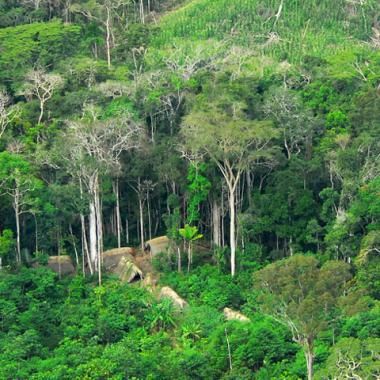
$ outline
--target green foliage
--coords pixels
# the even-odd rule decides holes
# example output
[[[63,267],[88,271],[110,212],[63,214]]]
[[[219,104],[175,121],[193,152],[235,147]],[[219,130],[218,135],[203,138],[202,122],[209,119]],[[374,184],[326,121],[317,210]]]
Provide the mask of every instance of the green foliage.
[[[150,309],[148,314],[146,315],[146,319],[148,323],[151,330],[158,331],[169,328],[170,327],[175,326],[175,321],[173,317],[173,305],[170,299],[165,298],[157,303],[153,303]]]
[[[73,25],[65,25],[59,21],[53,21],[49,23],[38,23],[0,29],[0,48],[2,52],[0,59],[0,83],[5,84],[12,80],[13,87],[17,88],[21,79],[28,69],[37,64],[43,66],[50,66],[74,52],[78,39],[80,31],[80,27]]]
[[[208,348],[211,352],[217,351],[226,353],[215,357],[216,363],[212,364],[218,368],[222,367],[227,370],[228,362],[228,356],[225,350],[226,342],[226,333],[229,339],[232,358],[232,362],[235,369],[232,373],[246,372],[251,372],[248,379],[254,378],[252,372],[260,378],[260,373],[264,373],[264,369],[270,370],[272,364],[291,359],[297,350],[286,330],[281,326],[262,315],[257,314],[251,323],[243,323],[232,321],[215,329],[211,337],[210,344]]]
[[[4,229],[0,235],[0,258],[4,258],[9,255],[11,254],[12,250],[14,250],[15,246],[15,242],[14,238],[13,231],[8,229]]]
[[[233,38],[236,42],[254,47],[268,54],[298,62],[306,55],[319,56],[326,56],[332,47],[343,50],[352,46],[346,39],[346,35],[353,35],[357,38],[362,39],[368,38],[370,31],[367,21],[374,13],[377,6],[375,1],[368,2],[359,9],[353,9],[342,0],[335,3],[333,8],[328,0],[303,2],[293,1],[288,1],[277,23],[275,21],[279,6],[279,1],[241,0],[232,3],[226,0],[197,0],[189,3],[178,10],[167,15],[162,21],[160,31],[153,39],[154,44],[160,46],[175,42],[180,43],[184,39],[196,40],[214,38],[220,39]],[[278,34],[279,40],[271,41],[269,33],[274,31]]]
[[[194,269],[191,274],[192,275],[186,276],[176,273],[166,274],[162,280],[163,284],[170,286],[175,289],[187,300],[192,301],[196,305],[202,304],[216,308],[220,310],[225,306],[238,308],[243,301],[239,287],[234,283],[228,275],[221,275],[218,270],[218,269],[209,265],[207,265]]]
[[[353,338],[343,338],[334,346],[326,363],[326,369],[316,373],[316,379],[328,379],[349,377],[366,378],[375,378],[379,376],[380,372],[378,365],[378,359],[380,352],[380,339],[376,338],[361,340]]]
[[[351,278],[348,265],[342,262],[334,261],[327,262],[319,269],[318,262],[314,257],[296,255],[287,259],[278,261],[269,265],[254,274],[254,280],[255,288],[258,292],[258,300],[263,311],[287,327],[292,334],[293,338],[304,350],[308,367],[313,366],[314,348],[314,342],[320,332],[327,329],[329,321],[337,312],[337,303],[344,295],[347,281]]]
[[[179,229],[179,234],[186,240],[190,242],[193,242],[202,238],[204,236],[203,235],[198,233],[198,228],[195,226],[191,226],[187,224],[186,224],[184,228]]]
[[[365,312],[359,313],[347,319],[344,324],[342,328],[342,336],[363,339],[372,338],[370,337],[379,338],[380,336],[380,330],[379,326],[380,318],[380,307],[378,303],[370,310]]]
[[[211,187],[211,183],[204,175],[204,173],[207,168],[206,164],[202,163],[198,165],[193,164],[189,166],[187,179],[189,183],[188,188],[189,195],[189,199],[187,209],[187,221],[190,225],[195,222],[199,220],[200,216],[199,209],[201,203],[206,200]]]
[[[0,0],[0,255],[6,265],[0,271],[0,379],[222,379],[299,380],[305,378],[307,345],[313,353],[316,378],[378,377],[380,270],[379,146],[380,134],[378,1],[277,0],[105,1]],[[178,273],[174,254],[156,255],[152,267],[138,254],[136,259],[161,285],[169,285],[190,304],[179,313],[168,300],[157,301],[155,286],[151,294],[136,284],[122,284],[105,271],[102,286],[96,287],[86,265],[85,238],[92,241],[89,230],[91,173],[99,174],[99,213],[104,249],[116,247],[118,204],[121,216],[121,245],[139,245],[140,219],[144,222],[145,238],[166,235],[178,245],[184,237],[191,265],[193,242],[202,236],[202,249],[195,250],[195,262],[189,275]],[[61,75],[64,85],[47,101],[43,124],[36,124],[40,105],[34,94],[21,93],[27,72],[38,68]],[[233,280],[227,275],[229,220],[224,170],[240,175],[236,183],[237,273]],[[131,125],[139,120],[138,149],[117,154],[117,165],[104,165],[110,147],[119,143],[106,133],[122,124]],[[60,279],[44,266],[58,250],[84,261],[86,275]],[[15,267],[15,201],[19,201],[20,235],[26,267]],[[246,314],[251,322],[224,321],[224,306]],[[219,219],[222,247],[205,252],[214,239],[214,217]],[[106,63],[107,5],[111,6],[110,41],[111,67]],[[131,190],[130,184],[141,181],[153,184],[144,196]],[[111,186],[118,177],[119,198]],[[188,166],[180,151],[197,164]],[[125,142],[128,137],[123,128],[118,137]],[[91,158],[95,151],[101,158],[95,163]],[[227,340],[230,346],[232,369],[229,362]],[[75,156],[80,165],[72,166]]]

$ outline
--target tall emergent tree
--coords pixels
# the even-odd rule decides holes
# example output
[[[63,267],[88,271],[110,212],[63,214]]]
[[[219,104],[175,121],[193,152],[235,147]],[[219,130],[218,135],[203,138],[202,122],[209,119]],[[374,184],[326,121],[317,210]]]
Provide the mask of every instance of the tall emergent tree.
[[[18,112],[18,107],[16,106],[11,106],[11,98],[7,93],[7,92],[0,90],[0,139],[11,121],[17,116]]]
[[[187,149],[194,153],[207,155],[217,166],[224,178],[228,191],[230,222],[231,275],[234,276],[236,271],[236,201],[237,187],[244,171],[255,164],[271,156],[271,143],[277,134],[270,121],[263,121],[249,120],[243,111],[241,105],[231,102],[215,101],[211,103],[198,105],[190,114],[186,116],[182,125],[182,135],[186,141]]]
[[[137,147],[139,143],[139,138],[141,134],[141,126],[128,113],[117,119],[112,119],[103,121],[95,120],[75,122],[71,122],[69,130],[65,137],[69,152],[65,152],[65,157],[70,173],[79,181],[80,186],[84,185],[87,191],[89,199],[89,238],[90,242],[89,246],[91,265],[99,272],[99,283],[101,283],[101,254],[103,247],[103,229],[101,205],[100,197],[101,193],[100,180],[102,175],[107,174],[116,174],[120,169],[120,157],[123,152]]]
[[[70,7],[72,11],[81,14],[88,19],[96,22],[100,24],[102,29],[105,29],[105,36],[106,52],[108,67],[109,69],[111,66],[111,51],[115,44],[115,30],[117,21],[121,25],[124,17],[126,5],[131,1],[127,0],[102,0],[98,1],[88,0],[79,4],[74,4]]]
[[[4,194],[10,197],[15,218],[16,230],[16,261],[21,264],[21,228],[20,219],[22,214],[24,214],[30,210],[36,202],[37,198],[31,196],[31,193],[41,187],[41,181],[33,176],[31,166],[21,155],[5,151],[0,153],[0,194]]]
[[[39,69],[30,70],[26,76],[27,83],[25,84],[24,94],[27,98],[31,98],[35,97],[39,100],[40,106],[40,114],[38,119],[38,123],[41,123],[44,113],[45,104],[53,95],[56,89],[63,85],[63,78],[58,74],[47,73],[44,69]]]
[[[308,380],[312,380],[313,376],[314,344],[315,339],[319,333],[327,328],[329,320],[337,307],[338,301],[343,295],[348,281],[351,277],[349,265],[341,261],[329,261],[319,268],[319,263],[315,258],[310,256],[295,255],[289,258],[275,262],[254,274],[254,286],[259,292],[258,298],[263,312],[271,316],[290,330],[294,341],[303,348],[306,360]]]

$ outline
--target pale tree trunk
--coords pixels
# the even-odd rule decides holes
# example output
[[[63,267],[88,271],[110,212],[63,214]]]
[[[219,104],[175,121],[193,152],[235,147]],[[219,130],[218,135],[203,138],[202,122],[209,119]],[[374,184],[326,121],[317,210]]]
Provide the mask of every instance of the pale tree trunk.
[[[38,121],[38,124],[40,124],[42,120],[44,112],[44,101],[40,100],[40,113]]]
[[[185,243],[189,246],[187,246],[188,256],[188,262],[187,273],[191,272],[190,271],[191,266],[192,262],[192,243],[193,242],[189,241]]]
[[[106,9],[107,13],[106,26],[106,41],[107,59],[108,67],[110,70],[111,66],[111,24],[110,26],[111,20],[111,14],[110,9],[108,6]]]
[[[152,238],[152,226],[151,217],[150,204],[149,193],[149,189],[147,189],[147,195],[146,193],[147,199],[147,203],[148,221],[148,226],[149,240],[153,239]]]
[[[289,242],[289,250],[290,256],[293,256],[293,239],[294,238],[290,237]]]
[[[224,204],[225,206],[224,197],[224,188],[222,185],[221,200],[221,244],[224,249],[225,245],[225,228],[224,219],[225,211]]]
[[[76,259],[76,264],[78,268],[79,265],[79,258],[77,249],[75,239],[72,228],[72,226],[73,225],[69,224],[69,230],[72,241],[73,246]]]
[[[102,262],[103,240],[103,234],[102,211],[100,198],[99,183],[98,176],[97,176],[95,196],[95,209],[96,221],[97,243],[97,261],[98,277],[99,287],[102,283],[102,267],[101,269]]]
[[[219,206],[216,200],[214,200],[212,204],[212,215],[213,235],[213,243],[216,247],[220,247],[221,245],[221,211]]]
[[[109,229],[110,233],[111,233],[115,236],[117,236],[116,225],[116,211],[115,209],[111,215],[110,214],[109,223]],[[116,210],[116,205],[115,208]]]
[[[38,243],[38,224],[36,214],[33,212],[32,214],[34,219],[35,225],[35,252],[37,253],[39,248]]]
[[[101,204],[100,199],[99,180],[99,176],[96,171],[91,177],[89,182],[90,200],[90,206],[89,204],[90,212],[89,217],[90,239],[90,252],[91,260],[94,265],[95,269],[98,273],[99,281],[99,285],[101,285],[101,253],[103,248],[102,237],[102,225]]]
[[[91,261],[93,264],[96,271],[98,271],[98,254],[99,244],[98,225],[97,206],[98,206],[97,202],[98,182],[98,173],[96,172],[89,178],[89,191],[90,195],[89,208],[89,226],[90,248],[90,253]]]
[[[86,256],[91,276],[92,274],[93,276],[93,269],[90,254],[87,240],[86,227],[85,218],[83,214],[84,213],[80,213],[81,228],[82,236],[82,253],[83,261],[86,253]],[[79,182],[80,186],[80,198],[83,199],[83,193],[82,182],[80,178]],[[84,272],[84,268],[83,266],[83,270]]]
[[[178,273],[181,273],[182,272],[181,257],[181,251],[179,247],[177,247],[177,261],[178,259],[177,265],[177,269]]]
[[[307,376],[308,380],[313,380],[313,359],[314,361],[313,347],[308,343],[307,343],[304,348],[305,357],[307,366]]]
[[[129,242],[129,227],[128,218],[126,218],[125,221],[126,238],[126,243],[128,246]]]
[[[83,214],[80,214],[81,223],[82,237],[82,252],[83,260],[86,254],[86,256],[90,272],[91,275],[93,275],[93,269],[90,254],[87,239],[86,230],[85,219]]]
[[[274,29],[281,16],[282,11],[284,3],[284,0],[281,0],[281,2],[279,6],[278,10],[275,16],[275,21],[273,27]]]
[[[17,263],[21,263],[21,244],[20,240],[21,240],[20,234],[21,236],[20,229],[20,193],[18,188],[16,188],[14,196],[13,205],[14,210],[15,214],[16,228],[16,254],[17,252],[16,259]]]
[[[233,370],[232,359],[230,344],[227,332],[227,330],[225,327],[225,333],[227,346],[229,362],[229,368],[231,372]]]
[[[91,198],[89,206],[90,213],[89,211],[89,235],[90,245],[89,249],[90,253],[90,260],[91,262],[94,266],[95,270],[97,270],[97,237],[96,214],[95,207],[95,200]]]
[[[143,252],[144,250],[144,243],[145,245],[144,238],[144,228],[143,211],[143,202],[141,196],[141,195],[138,196],[139,200],[139,205],[140,223],[140,232],[141,248]]]
[[[115,213],[116,217],[116,230],[117,236],[118,248],[122,247],[121,246],[121,228],[122,230],[121,223],[120,204],[119,184],[119,180],[117,178],[114,184],[114,191],[116,199]]]
[[[140,20],[143,25],[145,22],[144,7],[143,0],[140,0],[140,8],[139,6]]]
[[[62,277],[61,262],[60,258],[61,254],[61,242],[60,227],[58,227],[57,235],[57,239],[58,257],[58,269],[59,279],[63,278]]]
[[[70,21],[70,14],[71,0],[66,0],[64,5],[65,9],[64,7],[64,11],[63,14],[64,12],[65,23],[69,23]]]
[[[232,186],[231,184],[228,185],[229,189],[229,200],[230,222],[230,239],[231,261],[231,274],[232,278],[235,274],[236,270],[236,216],[235,201],[236,193],[235,195],[236,186]]]
[[[20,215],[18,211],[16,211],[16,237],[17,255],[17,262],[20,263],[21,263],[21,252],[20,233]]]
[[[252,190],[252,181],[251,174],[249,170],[247,170],[246,175],[246,180],[247,186],[246,191],[248,200],[248,204],[250,208],[252,205],[252,198],[251,194]]]

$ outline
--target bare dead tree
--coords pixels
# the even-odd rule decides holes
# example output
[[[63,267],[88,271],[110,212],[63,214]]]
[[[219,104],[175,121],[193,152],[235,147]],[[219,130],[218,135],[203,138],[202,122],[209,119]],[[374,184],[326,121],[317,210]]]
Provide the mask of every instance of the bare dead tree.
[[[11,106],[11,97],[4,91],[0,91],[0,138],[1,138],[7,127],[17,116],[19,113],[19,108],[16,106]]]
[[[87,192],[89,197],[89,245],[90,259],[94,267],[98,272],[99,276],[99,283],[101,283],[101,257],[103,241],[102,233],[103,229],[101,206],[101,200],[100,180],[102,175],[106,173],[117,173],[120,169],[120,157],[123,152],[138,147],[142,129],[139,123],[135,122],[133,118],[128,113],[121,118],[106,121],[74,122],[69,125],[69,129],[66,138],[70,145],[69,150],[65,158],[71,173],[80,180]]]
[[[129,2],[129,0],[103,0],[98,2],[89,1],[83,4],[75,4],[71,6],[71,10],[82,15],[88,19],[98,22],[103,27],[105,31],[106,52],[108,67],[109,69],[111,66],[111,51],[115,44],[114,30],[115,26],[115,21],[121,18],[121,14],[124,8]]]
[[[31,71],[27,73],[26,78],[27,82],[23,91],[23,93],[27,99],[29,98],[31,99],[35,97],[39,100],[40,104],[40,114],[38,119],[38,123],[41,123],[44,113],[44,108],[46,103],[53,95],[55,90],[63,85],[63,78],[58,74],[47,73],[44,69],[39,68]]]
[[[34,10],[39,10],[42,3],[43,3],[47,0],[22,0],[22,4],[29,5],[33,6]]]

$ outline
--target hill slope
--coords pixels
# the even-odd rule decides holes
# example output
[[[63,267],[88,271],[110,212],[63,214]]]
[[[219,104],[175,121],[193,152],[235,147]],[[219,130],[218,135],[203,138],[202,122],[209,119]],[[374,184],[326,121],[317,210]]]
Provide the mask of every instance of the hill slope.
[[[198,40],[203,39],[233,39],[235,43],[254,47],[268,54],[293,61],[305,55],[324,56],[337,47],[341,49],[352,45],[353,41],[368,41],[372,32],[372,26],[377,23],[379,5],[377,1],[371,0],[362,5],[357,1],[338,0],[333,2],[328,0],[310,0],[306,1],[294,0],[195,0],[170,13],[161,20],[160,31],[153,41],[155,46],[160,46],[184,39]]]

